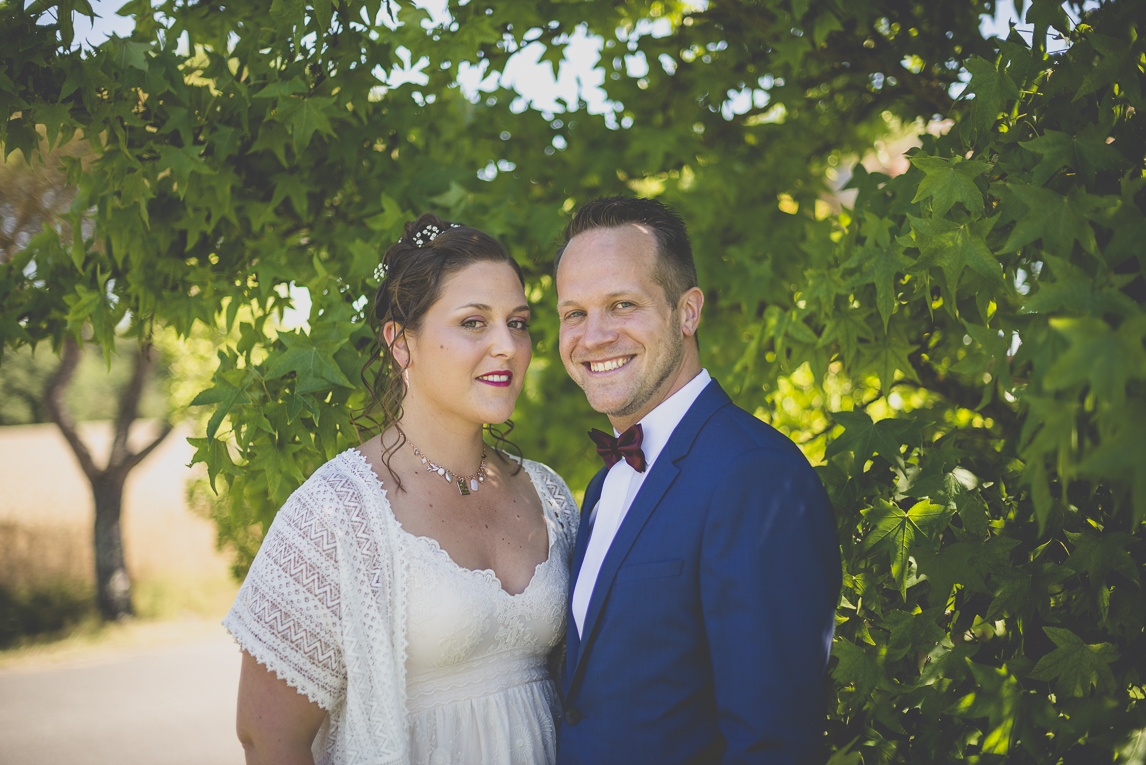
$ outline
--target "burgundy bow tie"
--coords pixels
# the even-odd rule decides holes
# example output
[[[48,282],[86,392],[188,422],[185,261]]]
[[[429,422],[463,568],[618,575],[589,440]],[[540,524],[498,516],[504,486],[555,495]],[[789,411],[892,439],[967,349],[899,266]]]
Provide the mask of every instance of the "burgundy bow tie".
[[[643,435],[642,427],[639,423],[634,425],[616,437],[597,429],[593,429],[587,433],[597,446],[597,452],[603,459],[608,470],[623,458],[635,471],[643,473],[646,469],[646,461],[641,446]]]

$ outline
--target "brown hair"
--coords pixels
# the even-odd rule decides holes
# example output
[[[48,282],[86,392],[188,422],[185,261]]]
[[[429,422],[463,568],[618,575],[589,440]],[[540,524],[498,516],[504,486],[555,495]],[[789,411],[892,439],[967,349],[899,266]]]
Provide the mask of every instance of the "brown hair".
[[[439,299],[445,279],[477,262],[503,262],[511,266],[524,287],[524,277],[521,268],[497,239],[477,229],[444,220],[430,212],[404,224],[404,236],[385,251],[378,274],[382,277],[374,296],[370,322],[374,339],[369,357],[363,366],[361,376],[371,395],[371,402],[355,416],[355,426],[364,423],[367,430],[382,430],[401,421],[405,388],[403,380],[404,365],[397,362],[381,331],[386,323],[393,321],[400,327],[400,335],[417,334],[427,312]],[[504,430],[486,426],[496,446],[504,445],[520,454],[520,449],[505,437],[513,430],[513,422],[507,419]],[[405,433],[398,426],[399,440],[385,451],[383,459],[389,471],[391,457],[406,440]],[[368,370],[377,363],[372,382],[368,377]],[[495,453],[504,460],[501,448],[495,448]],[[402,488],[401,481],[395,474],[398,488]]]
[[[654,199],[615,196],[598,198],[584,204],[576,212],[564,231],[564,240],[556,254],[554,265],[555,277],[563,254],[570,241],[577,235],[593,229],[618,227],[628,224],[638,224],[650,228],[657,242],[657,264],[652,278],[663,288],[670,306],[675,306],[684,292],[698,285],[697,273],[685,223],[670,207]]]

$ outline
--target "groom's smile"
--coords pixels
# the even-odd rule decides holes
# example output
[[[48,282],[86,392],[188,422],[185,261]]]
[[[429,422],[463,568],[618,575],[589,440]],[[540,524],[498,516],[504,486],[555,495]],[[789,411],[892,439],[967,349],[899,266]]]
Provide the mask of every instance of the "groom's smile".
[[[588,367],[592,373],[603,373],[612,371],[620,368],[626,365],[632,360],[633,356],[629,356],[621,358],[604,361],[596,361],[584,362],[584,365]]]

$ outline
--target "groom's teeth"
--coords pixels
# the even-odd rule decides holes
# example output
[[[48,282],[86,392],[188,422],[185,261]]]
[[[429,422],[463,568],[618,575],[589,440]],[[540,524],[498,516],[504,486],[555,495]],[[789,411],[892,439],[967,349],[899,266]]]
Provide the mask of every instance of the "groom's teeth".
[[[590,369],[594,372],[599,372],[610,371],[624,366],[629,360],[629,358],[623,359],[616,359],[603,362],[590,362]]]

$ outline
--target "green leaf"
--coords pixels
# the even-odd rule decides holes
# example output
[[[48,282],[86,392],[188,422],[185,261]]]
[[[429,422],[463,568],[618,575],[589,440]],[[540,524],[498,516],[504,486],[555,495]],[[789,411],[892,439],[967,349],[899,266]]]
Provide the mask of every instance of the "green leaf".
[[[1072,100],[1076,101],[1111,83],[1116,83],[1128,92],[1135,101],[1140,101],[1142,97],[1139,80],[1142,76],[1138,68],[1136,57],[1138,53],[1130,42],[1090,31],[1085,38],[1102,54],[1100,60],[1088,72]]]
[[[209,480],[212,490],[218,492],[215,482],[216,477],[221,473],[232,475],[242,475],[242,471],[234,463],[230,455],[227,445],[224,441],[209,436],[205,438],[188,438],[187,442],[196,447],[196,451],[191,460],[192,464],[199,463],[205,463],[207,467]]]
[[[908,216],[917,242],[922,254],[912,270],[917,271],[938,266],[942,271],[946,287],[950,295],[955,296],[963,269],[969,267],[986,278],[993,284],[1002,287],[1004,271],[983,238],[989,230],[991,221],[957,223],[943,219],[922,219]]]
[[[1093,230],[1085,215],[1097,208],[1096,200],[1078,186],[1074,186],[1066,197],[1049,190],[1021,184],[1008,184],[1009,189],[1027,206],[1028,210],[1024,217],[1015,225],[1001,252],[1011,252],[1040,239],[1044,248],[1059,257],[1068,258],[1075,241],[1088,253],[1097,254],[1097,245]]]
[[[957,584],[971,591],[986,594],[991,593],[976,566],[971,562],[980,551],[980,543],[960,543],[945,546],[939,553],[932,553],[917,549],[913,554],[916,560],[919,575],[929,581],[931,589],[928,601],[932,607],[946,608],[953,588]]]
[[[908,357],[918,346],[909,344],[895,331],[880,340],[860,345],[861,356],[860,373],[873,373],[879,378],[883,395],[887,395],[895,382],[895,372],[900,371],[906,379],[918,381],[918,377]]]
[[[995,64],[977,56],[972,56],[964,65],[973,76],[966,90],[975,94],[974,113],[974,124],[979,131],[986,132],[993,126],[1000,112],[1004,99],[1015,99],[1019,97],[1019,91],[1013,80]]]
[[[1081,174],[1088,184],[1093,184],[1097,170],[1117,170],[1126,162],[1121,154],[1105,141],[1105,136],[1099,135],[1098,126],[1092,126],[1075,138],[1063,133],[1051,130],[1045,131],[1044,135],[1032,140],[1020,142],[1022,146],[1041,155],[1042,159],[1033,171],[1032,182],[1035,186],[1043,186],[1060,168],[1069,167]]]
[[[1124,532],[1110,532],[1099,534],[1093,532],[1079,533],[1065,532],[1075,548],[1064,564],[1080,574],[1086,573],[1092,583],[1105,584],[1109,572],[1113,571],[1117,572],[1135,584],[1139,584],[1139,576],[1136,562],[1126,548],[1138,543],[1134,536]]]
[[[837,454],[844,452],[852,452],[855,457],[856,465],[861,467],[877,453],[902,470],[905,466],[904,459],[900,449],[901,445],[908,443],[913,431],[913,423],[908,419],[888,418],[875,422],[864,412],[841,412],[832,412],[832,418],[846,430],[830,443],[825,451],[825,458],[829,459]]]
[[[947,508],[924,500],[915,504],[907,511],[902,510],[899,506],[879,498],[874,505],[864,510],[863,515],[872,528],[865,537],[865,547],[869,552],[879,550],[887,552],[890,557],[892,574],[898,584],[901,595],[906,598],[906,577],[909,552],[915,545],[917,537],[929,543],[948,523],[951,513]]]
[[[1057,692],[1067,695],[1079,697],[1087,695],[1093,686],[1104,692],[1113,692],[1115,685],[1114,678],[1108,665],[1119,658],[1118,652],[1112,644],[1105,643],[1089,645],[1068,629],[1046,626],[1042,628],[1058,648],[1041,658],[1028,676],[1034,680],[1054,681]]]
[[[293,109],[289,113],[289,122],[297,153],[302,153],[309,144],[313,134],[316,130],[331,136],[333,132],[328,118],[324,111],[334,103],[335,97],[313,97],[299,100]]]
[[[855,310],[846,310],[835,315],[828,323],[818,343],[821,347],[826,347],[833,341],[838,343],[846,367],[851,367],[852,362],[859,348],[859,339],[871,340],[873,335],[865,320],[865,313]]]
[[[1117,332],[1101,319],[1090,317],[1079,319],[1058,318],[1050,320],[1050,325],[1070,342],[1069,348],[1047,371],[1043,381],[1048,390],[1062,390],[1086,381],[1099,399],[1116,407],[1122,407],[1126,400],[1126,387],[1130,379],[1146,379],[1146,350],[1143,346],[1143,340],[1146,335],[1146,314],[1124,322]]]
[[[332,356],[345,341],[338,339],[315,342],[311,336],[300,333],[280,333],[278,337],[286,345],[286,350],[270,355],[266,362],[265,379],[273,379],[294,371],[298,377],[296,393],[300,395],[330,388],[332,384],[350,388],[356,387],[344,375]]]
[[[276,80],[271,82],[255,93],[251,98],[255,99],[280,98],[289,98],[290,96],[307,92],[307,87],[298,76],[285,80]]]
[[[978,161],[967,161],[958,156],[948,160],[917,153],[911,160],[912,164],[924,171],[925,175],[912,202],[918,202],[929,197],[932,199],[932,213],[934,218],[941,218],[947,213],[955,202],[961,202],[974,217],[981,214],[984,206],[982,193],[972,180],[992,167],[987,163]]]
[[[146,72],[148,68],[148,58],[146,54],[152,49],[152,44],[124,39],[113,36],[103,45],[112,50],[115,63],[121,68],[135,68]]]
[[[832,642],[832,655],[838,658],[838,662],[832,673],[834,679],[839,683],[846,685],[854,685],[859,693],[866,697],[874,688],[883,686],[887,683],[882,665],[875,647],[861,646],[843,638],[838,638]]]
[[[852,288],[869,283],[875,284],[876,290],[876,304],[886,331],[890,317],[895,310],[896,294],[896,275],[907,272],[914,265],[914,261],[904,255],[902,246],[896,244],[888,247],[866,246],[857,251],[856,255],[845,265],[849,267],[862,264],[862,271],[848,281],[847,286]]]
[[[184,198],[191,172],[207,175],[215,174],[216,170],[210,167],[203,161],[195,147],[190,146],[178,147],[167,145],[162,145],[157,148],[161,158],[156,169],[160,172],[170,170],[172,176],[175,180],[177,192],[180,198]]]

